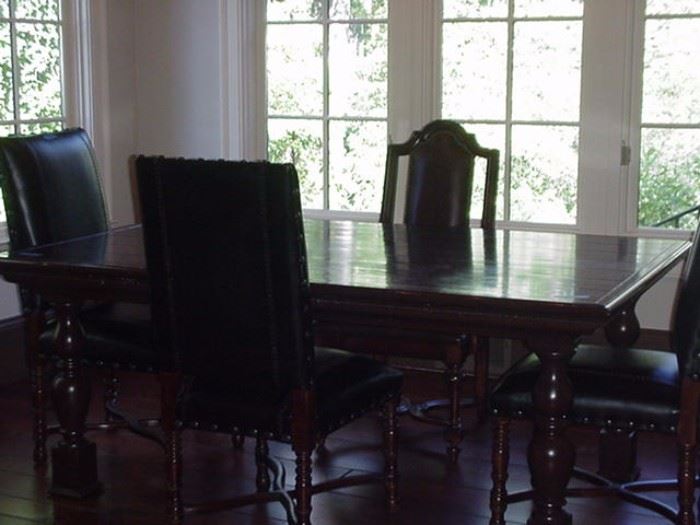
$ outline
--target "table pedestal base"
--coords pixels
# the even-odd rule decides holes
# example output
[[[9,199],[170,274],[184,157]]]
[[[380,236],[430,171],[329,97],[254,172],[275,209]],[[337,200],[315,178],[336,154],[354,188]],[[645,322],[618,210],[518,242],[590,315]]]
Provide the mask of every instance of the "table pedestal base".
[[[81,499],[98,494],[101,490],[101,486],[97,478],[97,456],[95,443],[87,442],[80,447],[72,447],[60,442],[51,452],[52,458],[52,484],[50,490],[52,495]]]

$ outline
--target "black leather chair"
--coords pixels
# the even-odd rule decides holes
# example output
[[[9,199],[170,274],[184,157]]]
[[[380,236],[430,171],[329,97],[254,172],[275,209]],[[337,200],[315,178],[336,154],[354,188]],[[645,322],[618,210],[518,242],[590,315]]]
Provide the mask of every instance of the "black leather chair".
[[[575,469],[574,476],[590,482],[595,486],[567,490],[566,497],[617,495],[627,501],[655,511],[673,522],[686,525],[696,522],[693,513],[697,435],[700,399],[700,262],[700,228],[695,234],[692,247],[681,276],[672,324],[672,352],[641,349],[580,345],[570,363],[569,376],[573,385],[573,407],[567,418],[572,424],[599,427],[614,432],[645,431],[676,435],[679,458],[677,480],[616,483],[591,473]],[[531,353],[513,366],[496,385],[491,395],[491,407],[495,418],[493,452],[493,486],[491,495],[492,525],[504,525],[504,514],[508,503],[530,499],[531,491],[508,494],[506,489],[509,421],[515,418],[533,419],[532,393],[539,373],[539,358]],[[639,493],[648,491],[664,490],[678,489],[679,511]]]
[[[392,225],[395,221],[400,157],[408,157],[408,174],[403,223],[409,225],[468,228],[475,178],[475,161],[479,158],[485,159],[486,165],[481,221],[481,228],[493,228],[495,224],[499,161],[499,150],[481,148],[473,134],[466,133],[462,126],[456,122],[447,120],[435,120],[416,132],[403,144],[388,144],[384,189],[380,218],[380,222]],[[373,340],[360,334],[324,336],[329,341],[346,348],[374,348],[387,355],[443,360],[446,367],[445,377],[448,390],[448,400],[431,400],[417,405],[412,403],[408,408],[414,416],[427,422],[445,425],[448,457],[453,461],[457,459],[463,434],[460,410],[462,406],[476,406],[479,422],[486,417],[489,348],[487,338],[458,334],[451,338],[438,338],[434,335],[411,333],[396,337],[380,332]],[[472,352],[475,359],[475,384],[473,401],[461,398],[464,362]],[[445,420],[428,414],[429,410],[449,406],[449,418]]]
[[[291,496],[297,523],[310,524],[311,493],[372,480],[385,482],[390,505],[396,505],[396,409],[402,381],[401,374],[368,358],[334,349],[314,348],[314,334],[301,207],[296,173],[292,165],[138,157],[136,165],[140,191],[147,260],[151,282],[152,306],[156,348],[162,372],[162,421],[169,445],[169,474],[173,517],[178,521],[183,511],[202,512],[275,499],[289,503]],[[221,502],[182,505],[180,494],[181,474],[180,432],[184,428],[255,436],[259,493]],[[370,410],[384,407],[387,466],[384,476],[345,478],[311,486],[311,454],[318,437],[328,434]],[[296,486],[292,492],[268,479],[267,439],[290,443],[296,455]]]
[[[86,132],[80,128],[27,137],[0,137],[0,182],[6,211],[11,250],[18,250],[39,245],[58,242],[107,230],[108,224],[94,150]],[[113,372],[117,367],[151,372],[156,369],[151,340],[150,312],[147,306],[119,304],[94,304],[85,307],[81,318],[87,337],[85,361],[106,370],[105,402],[113,409],[117,395],[117,380]],[[27,359],[32,379],[34,422],[34,459],[37,466],[46,462],[46,428],[45,370],[47,359],[54,355],[53,344],[54,323],[48,304],[30,290],[20,289],[20,296],[23,315],[25,319]],[[109,420],[115,412],[106,411]]]

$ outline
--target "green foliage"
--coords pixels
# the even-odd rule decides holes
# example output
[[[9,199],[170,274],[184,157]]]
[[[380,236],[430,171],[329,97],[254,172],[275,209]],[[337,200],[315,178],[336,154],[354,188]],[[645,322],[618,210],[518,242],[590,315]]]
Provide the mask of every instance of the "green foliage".
[[[318,170],[321,162],[322,142],[321,138],[301,130],[288,130],[282,137],[268,140],[268,157],[271,162],[288,162],[295,165],[302,190],[303,205],[309,204],[322,190],[319,184],[319,175]]]
[[[664,152],[654,147],[647,147],[642,153],[640,164],[639,197],[639,225],[644,226],[650,226],[696,205],[700,203],[700,151],[688,158],[678,159],[674,162],[667,162]],[[687,228],[694,227],[694,216],[685,217],[679,226]],[[671,228],[676,227],[672,223],[664,226]]]

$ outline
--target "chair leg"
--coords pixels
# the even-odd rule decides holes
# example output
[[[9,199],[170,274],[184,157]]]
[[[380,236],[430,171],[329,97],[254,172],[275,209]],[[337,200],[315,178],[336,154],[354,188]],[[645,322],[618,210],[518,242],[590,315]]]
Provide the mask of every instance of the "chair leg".
[[[507,494],[506,485],[508,474],[509,450],[509,420],[504,418],[498,418],[494,423],[492,457],[492,479],[493,483],[490,498],[491,519],[489,525],[505,525],[506,498]]]
[[[695,478],[695,460],[696,446],[686,443],[680,443],[679,448],[678,475],[678,485],[679,489],[678,500],[679,504],[678,525],[695,525],[695,518],[693,508],[694,500]]]
[[[386,402],[383,408],[384,436],[385,472],[385,484],[387,500],[390,510],[395,510],[398,506],[399,501],[398,492],[398,449],[397,445],[398,437],[398,423],[397,410],[400,400],[400,395]]]
[[[257,472],[256,475],[256,484],[258,492],[268,492],[271,484],[267,465],[267,461],[269,453],[268,441],[263,437],[259,435],[256,438],[256,443],[255,456]]]
[[[42,467],[46,465],[47,459],[46,441],[47,437],[46,418],[46,400],[45,359],[40,355],[39,342],[39,337],[44,324],[43,314],[37,309],[25,315],[25,332],[26,360],[30,375],[32,394],[33,428],[33,437],[34,443],[33,458],[35,467]]]
[[[42,357],[37,356],[33,361],[30,373],[31,373],[32,400],[34,421],[33,422],[33,431],[34,445],[33,458],[35,467],[42,467],[46,465],[47,461],[47,453],[46,442],[47,438],[46,409],[46,383],[44,375],[46,363]]]
[[[311,525],[310,517],[311,511],[312,484],[311,447],[295,450],[296,458],[296,481],[295,485],[296,503],[295,508],[298,525]]]
[[[449,425],[445,431],[445,438],[447,442],[447,454],[449,459],[453,464],[457,461],[460,450],[460,445],[464,436],[461,417],[461,389],[463,381],[462,367],[466,358],[467,350],[465,346],[465,341],[460,340],[458,344],[453,346],[448,349],[445,361],[447,366],[446,377],[448,388],[449,410]]]
[[[177,400],[180,387],[180,373],[161,373],[159,377],[161,388],[161,423],[165,438],[167,458],[167,485],[169,493],[169,512],[172,523],[179,524],[183,519],[183,508],[181,496],[182,472],[182,455],[181,432],[177,425]]]
[[[105,421],[109,422],[113,421],[117,418],[107,407],[116,405],[119,391],[119,379],[114,369],[110,368],[102,373],[102,377],[101,377],[104,389],[103,395],[104,409],[104,415]]]
[[[477,420],[479,424],[483,423],[487,416],[487,402],[489,363],[489,338],[474,336],[472,339],[472,346],[474,350],[474,358],[475,362],[474,375],[475,384],[474,389],[474,393],[477,416]]]
[[[291,427],[292,447],[296,457],[295,500],[295,512],[298,525],[310,525],[312,487],[312,480],[311,457],[317,435],[314,427],[315,399],[313,391],[300,388],[292,391],[292,414]]]
[[[177,429],[173,429],[167,433],[168,460],[167,458],[168,470],[168,487],[170,498],[170,507],[169,509],[172,522],[178,524],[182,522],[183,518],[183,512],[181,496],[182,472],[182,457],[181,432]]]

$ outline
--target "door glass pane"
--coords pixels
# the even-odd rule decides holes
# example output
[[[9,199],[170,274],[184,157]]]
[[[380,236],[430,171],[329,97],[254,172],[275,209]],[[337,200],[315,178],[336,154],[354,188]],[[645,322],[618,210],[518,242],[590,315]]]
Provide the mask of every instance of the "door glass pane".
[[[60,16],[60,0],[15,0],[15,17],[19,19],[55,20],[59,20]]]
[[[330,208],[336,210],[368,211],[376,212],[380,210],[386,152],[387,130],[385,122],[341,121],[331,121],[329,125],[329,141],[330,185],[329,190]]]
[[[9,16],[9,0],[0,0],[0,18],[8,18]]]
[[[496,216],[497,220],[503,220],[503,197],[504,179],[503,175],[505,144],[505,125],[499,125],[475,124],[464,123],[463,126],[468,133],[474,134],[480,146],[484,148],[495,149],[499,150],[500,154],[500,160],[498,186],[498,193],[496,209]],[[481,158],[477,158],[475,164],[475,175],[471,209],[470,214],[471,218],[476,219],[480,219],[482,215],[485,177],[486,171],[486,160]]]
[[[700,129],[687,130],[677,129],[643,129],[641,139],[639,214],[639,226],[652,226],[700,203]],[[696,224],[694,215],[690,215],[681,220],[680,224],[668,223],[665,227],[693,228]]]
[[[697,0],[647,0],[646,5],[646,15],[665,14],[700,14],[700,2]]]
[[[322,26],[315,24],[301,24],[297,25],[267,25],[267,68],[268,90],[268,112],[272,115],[306,115],[321,116],[323,111],[323,49]]]
[[[286,21],[315,20],[319,19],[322,14],[322,2],[317,0],[313,1],[307,0],[286,0],[282,1],[276,0],[268,0],[267,7],[267,21]]]
[[[63,127],[62,122],[58,121],[52,122],[30,123],[21,124],[20,128],[20,134],[25,135],[31,135],[43,133],[60,131]]]
[[[60,31],[58,25],[38,23],[33,24],[17,23],[17,49],[20,72],[19,100],[20,118],[25,119],[52,118],[60,118],[62,114],[61,79],[60,38]]]
[[[579,128],[571,126],[530,126],[521,125],[513,127],[511,167],[511,219],[517,221],[527,221],[549,223],[574,224],[576,220],[576,187],[578,168],[578,150]]]
[[[295,164],[299,179],[302,203],[303,207],[319,209],[323,209],[323,139],[322,122],[318,120],[286,119],[268,119],[268,157],[271,162],[283,162]]]
[[[568,22],[520,22],[515,24],[513,89],[513,118],[517,120],[541,120],[578,121],[580,110],[582,23],[574,21]]]
[[[387,112],[387,24],[332,24],[329,29],[329,56],[330,116],[362,116],[385,117]]]
[[[476,18],[499,17],[506,17],[508,14],[508,0],[493,0],[485,2],[482,0],[443,0],[443,15],[445,19],[456,18]]]
[[[12,120],[14,111],[13,108],[13,79],[11,53],[10,30],[10,23],[0,23],[0,120]]]
[[[583,17],[583,0],[514,0],[514,15],[517,17],[547,17],[560,16]]]
[[[663,123],[700,123],[700,78],[697,67],[689,66],[695,63],[700,55],[700,19],[647,20],[645,34],[645,49],[642,122]]]
[[[387,9],[388,0],[329,0],[330,6],[330,19],[382,19],[388,17],[388,7]]]
[[[442,113],[445,118],[468,119],[504,119],[506,109],[507,22],[490,22],[488,23],[447,23],[443,25],[443,52]]]

